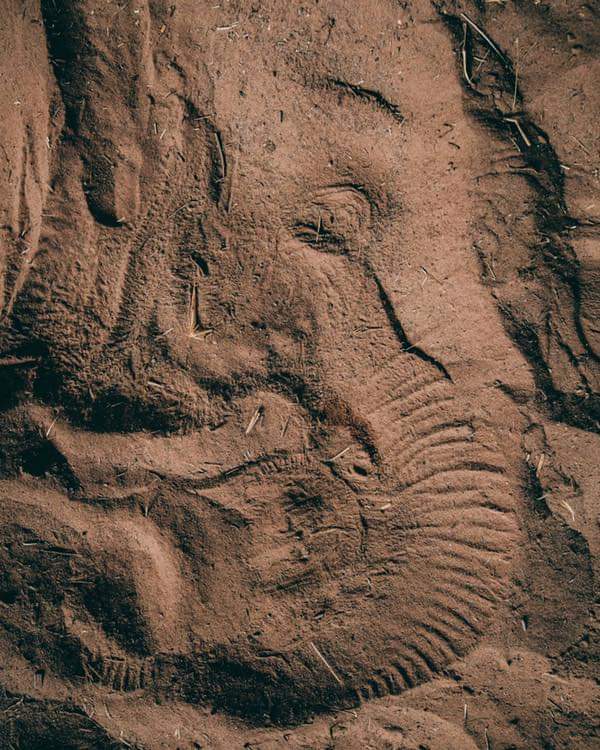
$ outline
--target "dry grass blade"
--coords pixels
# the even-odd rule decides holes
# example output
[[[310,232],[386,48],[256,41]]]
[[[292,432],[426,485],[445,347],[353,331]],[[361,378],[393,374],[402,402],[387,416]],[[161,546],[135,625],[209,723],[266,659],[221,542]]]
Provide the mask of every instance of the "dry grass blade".
[[[528,148],[530,148],[532,144],[525,132],[521,124],[518,119],[505,117],[504,121],[515,125],[523,141]]]
[[[333,463],[344,455],[350,450],[352,446],[347,446],[347,447],[339,452],[331,458],[326,460],[326,463]]]
[[[479,34],[500,59],[506,64],[508,64],[508,60],[492,40],[466,13],[462,12],[460,15],[467,24],[478,34]]]
[[[311,640],[310,644],[312,648],[322,662],[338,683],[338,684],[343,685],[342,681],[329,663],[313,642]]]
[[[245,431],[245,434],[248,435],[250,434],[258,422],[264,414],[264,405],[259,405],[253,414],[251,419]]]
[[[575,513],[572,507],[566,500],[562,500],[561,503],[568,511],[570,513],[573,523],[576,520]]]
[[[54,426],[58,418],[59,417],[55,417],[50,424],[45,432],[45,437],[47,438],[49,437]]]

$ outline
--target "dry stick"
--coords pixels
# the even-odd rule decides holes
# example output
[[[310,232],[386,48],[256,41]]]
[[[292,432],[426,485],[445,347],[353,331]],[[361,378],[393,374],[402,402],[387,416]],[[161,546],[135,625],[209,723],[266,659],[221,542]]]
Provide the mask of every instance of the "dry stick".
[[[477,67],[475,72],[477,73],[485,62],[489,56],[490,50],[488,49],[485,54],[483,58],[475,58],[477,59],[479,63]]]
[[[545,462],[545,455],[543,452],[540,457],[536,467],[535,468],[535,472],[538,478],[540,474],[542,469]]]
[[[210,335],[214,333],[214,328],[207,328],[205,329],[199,329],[192,333],[190,337],[196,340],[205,339],[209,337]]]
[[[311,640],[310,644],[313,649],[317,655],[338,683],[338,684],[343,685],[342,681],[320,651],[315,644]]]
[[[420,268],[427,276],[431,276],[440,286],[443,286],[443,283],[430,271],[425,267],[424,266],[420,266]]]
[[[527,620],[523,618],[522,620],[521,618],[521,625],[524,632],[527,632],[528,627],[527,622]]]
[[[245,434],[249,435],[256,425],[259,420],[262,416],[264,412],[264,407],[260,404],[255,411],[246,429]]]
[[[58,418],[59,417],[55,417],[50,424],[45,433],[45,437],[48,438]]]
[[[571,505],[565,500],[561,500],[562,505],[570,512],[572,519],[573,523],[576,520],[575,513]]]
[[[174,210],[169,216],[169,218],[171,218],[183,210],[191,206],[196,203],[197,205],[198,201],[199,200],[193,199],[192,199],[183,204]]]
[[[150,388],[151,387],[161,390],[165,390],[165,386],[157,382],[148,379],[147,384]]]
[[[463,38],[463,42],[461,52],[462,57],[463,69],[464,76],[469,86],[473,87],[473,83],[468,73],[467,58],[467,39],[468,27],[466,23],[463,23],[463,29],[464,33]]]
[[[520,122],[515,118],[511,118],[505,117],[503,121],[514,124],[522,138],[526,146],[529,148],[532,146],[531,142],[527,136]]]
[[[290,422],[292,418],[291,414],[290,414],[287,419],[284,425],[283,426],[280,437],[283,438],[285,435],[289,426]]]
[[[506,58],[500,50],[485,32],[465,13],[461,12],[460,16],[470,25],[472,29],[478,33],[486,42],[490,47],[498,56],[503,62],[507,64],[508,62]]]
[[[353,446],[349,446],[344,449],[331,458],[326,460],[326,463],[332,463],[347,453],[352,447]]]
[[[232,207],[232,199],[234,184],[235,179],[237,171],[239,157],[239,153],[233,160],[233,164],[231,172],[231,176],[229,186],[229,190],[227,199],[226,212],[229,214]]]

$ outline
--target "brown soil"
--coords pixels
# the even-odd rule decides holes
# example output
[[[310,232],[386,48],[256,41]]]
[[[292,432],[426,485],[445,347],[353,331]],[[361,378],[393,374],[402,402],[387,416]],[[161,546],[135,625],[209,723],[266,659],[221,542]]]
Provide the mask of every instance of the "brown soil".
[[[600,618],[599,385],[600,326],[600,5],[562,0],[211,0],[4,0],[1,26],[0,261],[0,747],[15,750],[78,748],[303,748],[427,750],[590,749],[600,747]]]

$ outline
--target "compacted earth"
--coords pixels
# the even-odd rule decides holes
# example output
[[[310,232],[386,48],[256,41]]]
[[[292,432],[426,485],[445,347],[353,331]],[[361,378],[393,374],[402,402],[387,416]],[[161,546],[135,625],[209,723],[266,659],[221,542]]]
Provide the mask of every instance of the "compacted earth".
[[[600,404],[600,4],[591,0],[3,0],[0,46],[0,745],[8,750],[198,749],[585,750],[600,747]]]

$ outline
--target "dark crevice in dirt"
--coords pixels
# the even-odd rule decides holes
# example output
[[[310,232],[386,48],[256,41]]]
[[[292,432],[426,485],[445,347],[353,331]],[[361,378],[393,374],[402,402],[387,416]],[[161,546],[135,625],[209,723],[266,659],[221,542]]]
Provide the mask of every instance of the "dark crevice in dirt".
[[[409,352],[423,361],[432,366],[442,374],[446,380],[452,382],[452,378],[444,365],[416,345],[411,344],[397,315],[387,292],[377,274],[373,274],[381,302],[384,310],[396,337],[400,343],[403,351]]]
[[[579,360],[574,353],[572,349],[564,339],[558,327],[552,324],[550,317],[549,316],[548,324],[549,332],[554,335],[559,345],[567,356],[573,368],[577,370],[582,383],[585,386],[586,396],[588,398],[593,395],[592,389],[588,378],[582,370]]]
[[[53,443],[51,438],[40,425],[32,423],[28,416],[18,407],[12,411],[0,412],[0,428],[6,436],[0,456],[0,473],[5,477],[20,477],[24,473],[32,477],[54,480],[57,484],[72,493],[79,491],[81,486],[68,460]],[[46,431],[51,432],[50,426]]]
[[[86,158],[81,158],[84,170],[84,176],[82,180],[82,188],[89,211],[96,222],[109,228],[120,228],[123,223],[113,212],[105,207],[103,201],[97,196],[113,193],[115,188],[113,169],[105,160],[95,159],[91,161]]]
[[[71,702],[41,701],[26,695],[2,690],[0,694],[0,745],[7,750],[16,750],[20,748],[28,750],[118,750],[128,748],[132,750],[144,750],[142,746],[111,737],[107,731],[80,708]]]
[[[594,365],[600,360],[588,342],[580,320],[581,296],[579,277],[579,263],[567,236],[576,225],[569,213],[565,200],[564,175],[559,159],[546,132],[536,124],[525,110],[514,111],[511,107],[502,108],[498,103],[503,97],[514,105],[520,99],[515,70],[509,55],[498,47],[480,24],[475,24],[487,38],[488,42],[480,35],[478,41],[496,61],[493,73],[495,80],[491,94],[480,92],[465,80],[462,61],[459,66],[459,74],[470,101],[467,110],[476,120],[503,139],[509,138],[517,144],[527,169],[521,173],[534,190],[536,197],[535,218],[539,241],[531,250],[540,259],[551,276],[563,283],[568,290],[570,306],[569,318],[587,359]],[[540,348],[537,331],[514,310],[500,310],[508,331],[528,360],[535,373],[537,383],[551,407],[552,418],[588,430],[598,430],[598,402],[590,392],[584,400],[556,389]],[[465,53],[473,56],[473,50],[464,48],[465,13],[448,12],[446,3],[434,3],[459,48],[458,59]],[[579,361],[571,351],[570,361],[577,360],[576,372],[582,375]],[[473,41],[478,33],[473,32]]]
[[[216,127],[212,126],[210,130],[214,140],[214,145],[211,150],[213,153],[211,175],[211,183],[214,199],[219,202],[224,191],[228,174],[228,165],[221,133]]]
[[[543,489],[537,474],[535,465],[527,464],[524,485],[526,494],[529,499],[531,507],[540,517],[547,519],[552,515],[545,498]]]
[[[215,204],[227,208],[229,204],[229,183],[230,173],[229,164],[222,133],[214,122],[214,117],[200,111],[195,104],[185,97],[182,101],[185,107],[187,119],[194,124],[195,128],[203,131],[205,143],[210,160],[208,187],[210,196]]]
[[[84,85],[79,75],[73,76],[73,71],[78,70],[81,62],[82,44],[85,32],[84,16],[77,8],[77,4],[71,0],[41,0],[41,10],[46,34],[49,56],[58,84],[65,109],[66,126],[76,134],[79,128],[79,111],[82,103],[85,99]]]
[[[118,228],[124,225],[106,198],[115,192],[114,161],[117,156],[115,146],[107,140],[99,139],[93,128],[86,134],[84,123],[91,95],[90,90],[97,81],[99,64],[111,65],[105,53],[90,43],[85,11],[81,4],[73,0],[42,0],[41,8],[50,60],[65,111],[64,127],[60,139],[61,144],[74,143],[83,168],[82,189],[90,214],[97,223],[108,228]]]
[[[347,95],[356,97],[372,104],[393,118],[396,122],[400,123],[404,122],[405,118],[402,114],[398,105],[390,101],[378,91],[365,88],[359,85],[353,84],[337,78],[327,78],[325,81],[326,85],[333,89],[336,89]]]
[[[95,398],[90,404],[87,389],[69,392],[69,398],[62,397],[65,382],[56,363],[50,361],[46,354],[43,366],[38,365],[35,371],[29,367],[25,370],[32,373],[32,386],[25,392],[12,389],[7,392],[18,393],[20,401],[32,395],[48,406],[60,406],[71,425],[90,428],[99,432],[129,433],[138,430],[148,430],[157,434],[167,434],[219,423],[219,408],[215,413],[215,417],[207,422],[204,414],[193,415],[187,412],[185,404],[179,403],[177,394],[172,393],[173,399],[166,402],[162,391],[155,397],[142,385],[123,379],[121,388],[98,389],[94,386]],[[272,352],[268,358],[268,376],[238,374],[228,379],[196,375],[195,383],[214,402],[221,405],[221,411],[226,412],[232,403],[259,390],[265,390],[286,396],[305,409],[315,427],[331,421],[336,424],[345,424],[373,459],[377,461],[377,451],[365,425],[360,423],[347,405],[334,393],[329,391],[319,382],[288,368]],[[6,409],[15,404],[11,401],[5,404]]]
[[[382,460],[368,427],[359,420],[349,405],[334,392],[329,390],[320,382],[311,378],[303,376],[282,366],[277,357],[271,352],[268,359],[269,367],[269,377],[263,385],[264,388],[286,396],[306,410],[317,434],[324,424],[344,425],[349,429],[352,435],[366,452],[374,463],[379,464]]]
[[[345,253],[345,241],[343,237],[325,229],[317,223],[307,222],[296,222],[291,229],[292,232],[297,238],[311,247],[330,251],[334,249],[341,253]]]
[[[11,408],[24,399],[25,396],[31,389],[36,376],[37,363],[23,363],[25,364],[12,366],[0,365],[0,413],[1,413]]]
[[[531,366],[536,385],[536,405],[552,419],[587,431],[598,431],[600,423],[600,400],[596,394],[585,395],[585,407],[581,403],[584,398],[557,390],[554,385],[548,368],[542,354],[538,333],[533,325],[519,318],[511,309],[501,304],[499,308],[506,329],[509,334]]]
[[[332,686],[328,680],[307,682],[301,686],[294,683],[290,678],[288,665],[281,660],[269,659],[266,665],[248,661],[241,655],[234,660],[230,654],[216,652],[208,662],[206,675],[202,681],[209,689],[212,699],[213,709],[242,717],[249,725],[264,726],[269,724],[280,725],[295,725],[305,722],[311,717],[339,707],[349,707],[354,705],[351,691],[345,688]],[[192,690],[191,700],[201,702],[204,696],[198,695],[198,687],[191,681],[187,688]],[[295,664],[296,668],[308,673],[311,664]],[[294,654],[289,657],[296,663],[305,659],[302,654]]]
[[[48,441],[40,441],[37,445],[33,446],[22,454],[22,470],[32,476],[43,477],[53,476],[70,492],[77,492],[80,488],[80,484],[65,457]]]

